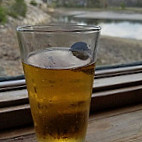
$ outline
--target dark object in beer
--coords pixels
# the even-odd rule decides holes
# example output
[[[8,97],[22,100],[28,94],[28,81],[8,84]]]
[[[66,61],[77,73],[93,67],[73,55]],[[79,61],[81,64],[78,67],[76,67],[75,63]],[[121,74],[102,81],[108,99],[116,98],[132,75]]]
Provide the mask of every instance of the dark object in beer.
[[[70,51],[72,51],[72,54],[78,58],[82,60],[87,60],[89,57],[90,50],[88,48],[86,43],[84,42],[77,42],[75,43],[71,46]]]

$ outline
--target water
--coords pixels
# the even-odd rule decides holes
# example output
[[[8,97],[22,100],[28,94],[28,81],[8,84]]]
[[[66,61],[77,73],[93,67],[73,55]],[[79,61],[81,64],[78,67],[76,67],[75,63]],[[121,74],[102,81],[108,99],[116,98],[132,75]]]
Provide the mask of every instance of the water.
[[[132,21],[116,20],[104,20],[88,19],[80,19],[69,16],[64,16],[66,17],[61,17],[60,16],[59,21],[63,22],[78,23],[76,24],[87,25],[97,25],[101,26],[102,29],[101,34],[102,35],[117,37],[125,38],[129,38],[133,39],[142,40],[142,21]]]

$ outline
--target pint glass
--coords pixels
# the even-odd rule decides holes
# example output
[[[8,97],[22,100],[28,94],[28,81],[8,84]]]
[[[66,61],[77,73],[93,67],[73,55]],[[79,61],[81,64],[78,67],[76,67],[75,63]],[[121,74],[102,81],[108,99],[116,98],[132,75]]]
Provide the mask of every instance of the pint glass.
[[[22,26],[17,28],[17,32],[21,54],[21,57],[25,75],[30,104],[35,129],[38,141],[41,142],[85,142],[85,138],[89,113],[90,102],[91,100],[92,86],[94,78],[94,72],[96,59],[98,36],[99,38],[100,27],[87,26],[77,25],[48,25],[46,26]]]

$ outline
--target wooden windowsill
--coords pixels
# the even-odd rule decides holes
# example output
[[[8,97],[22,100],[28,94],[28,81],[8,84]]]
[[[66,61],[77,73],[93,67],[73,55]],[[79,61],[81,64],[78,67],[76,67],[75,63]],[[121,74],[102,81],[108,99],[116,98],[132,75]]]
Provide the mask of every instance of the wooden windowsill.
[[[130,74],[126,75],[116,76],[101,78],[97,78],[94,80],[93,89],[93,93],[92,97],[98,97],[109,95],[115,93],[116,91],[121,93],[122,91],[126,92],[126,90],[134,90],[141,89],[142,87],[142,73],[137,73],[133,74]],[[21,88],[19,89],[14,89],[6,91],[1,91],[0,94],[0,107],[7,107],[11,106],[24,104],[28,103],[28,94],[26,89],[25,88]],[[21,80],[19,84],[23,86],[25,84],[25,80]],[[4,86],[6,87],[1,87],[1,89],[7,87],[5,85],[6,83],[2,86]],[[13,81],[17,83],[15,84],[18,85],[18,81]],[[8,88],[10,87],[7,84]]]
[[[89,121],[87,133],[87,141],[85,142],[95,142],[93,141],[102,142],[129,142],[133,141],[134,142],[138,142],[142,141],[142,121],[141,123],[142,117],[142,105],[137,105],[135,106],[127,107],[119,109],[109,111],[105,112],[97,113],[91,115]],[[26,128],[14,130],[12,130],[5,132],[1,132],[0,135],[0,142],[36,142],[36,139],[33,127],[26,127]]]
[[[114,109],[130,105],[142,104],[142,66],[138,66],[136,67],[131,67],[116,69],[112,69],[96,71],[96,77],[94,81],[92,97],[91,102],[91,106],[90,113],[93,114],[100,111],[105,111],[110,109]],[[0,130],[6,130],[12,128],[27,126],[32,125],[32,121],[29,103],[28,98],[28,94],[26,88],[25,81],[23,78],[22,80],[8,81],[4,82],[0,82]]]

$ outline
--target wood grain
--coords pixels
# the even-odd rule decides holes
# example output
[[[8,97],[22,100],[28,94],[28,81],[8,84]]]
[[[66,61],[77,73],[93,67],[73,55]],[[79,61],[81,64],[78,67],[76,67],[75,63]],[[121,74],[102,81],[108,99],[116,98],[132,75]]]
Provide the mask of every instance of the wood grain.
[[[27,103],[28,99],[26,99],[27,95],[26,92],[27,94],[26,90],[16,90],[18,91],[13,91],[9,93],[7,92],[3,92],[2,96],[0,93],[1,100],[0,103],[0,131],[6,129],[12,129],[16,127],[22,127],[26,125],[32,125],[32,119],[29,105]],[[142,85],[138,85],[136,86],[110,90],[98,92],[93,93],[91,101],[91,107],[90,109],[91,115],[96,112],[101,111],[122,107],[129,105],[141,104],[142,102]],[[6,95],[6,99],[5,97],[3,98],[4,95]],[[3,104],[4,107],[1,106]],[[9,99],[12,98],[12,100]]]
[[[10,91],[0,92],[0,107],[9,107],[11,106],[24,104],[28,103],[28,93],[26,89],[22,89],[18,90]]]
[[[118,109],[118,110],[109,111],[109,112],[100,113],[90,117],[88,126],[87,137],[87,142],[141,142],[142,140],[142,105],[138,105],[138,106],[131,107]],[[17,137],[16,135],[10,138],[8,138],[8,132],[7,135],[7,140],[5,134],[5,139],[0,139],[0,142],[36,142],[36,140],[34,132],[32,130],[27,133],[20,133],[18,137],[18,133],[20,132],[17,132]],[[0,134],[0,137],[4,136],[4,134]]]

